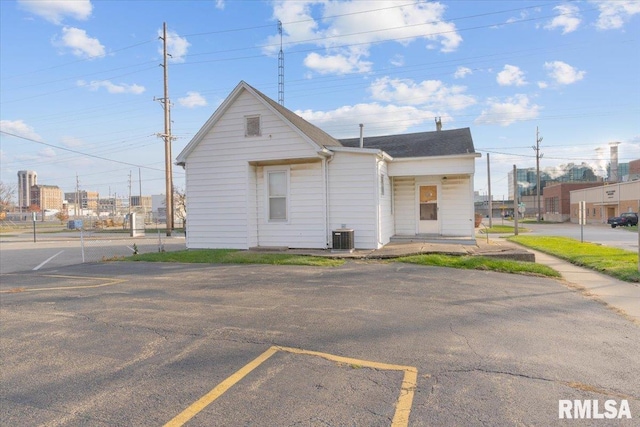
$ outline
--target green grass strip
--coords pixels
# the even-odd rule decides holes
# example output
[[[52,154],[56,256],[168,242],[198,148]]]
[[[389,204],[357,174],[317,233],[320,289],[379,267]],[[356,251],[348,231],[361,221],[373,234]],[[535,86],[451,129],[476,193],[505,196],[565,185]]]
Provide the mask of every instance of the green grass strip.
[[[574,264],[592,269],[628,282],[640,282],[640,273],[638,269],[638,254],[621,249],[584,242],[565,237],[549,236],[513,236],[506,239],[522,245],[557,257],[568,261]]]
[[[489,228],[479,227],[479,233],[484,234],[488,233],[495,234],[514,234],[514,226],[508,225],[494,225]],[[530,230],[519,226],[519,232],[530,232]]]
[[[189,263],[230,264],[260,264],[283,265],[293,265],[316,266],[333,267],[343,265],[345,260],[336,258],[307,256],[290,254],[257,252],[223,249],[200,249],[198,250],[187,250],[171,252],[138,254],[125,258],[128,261],[166,262]]]
[[[435,254],[426,254],[424,255],[416,255],[397,258],[391,261],[424,265],[477,270],[493,271],[505,273],[552,277],[561,277],[558,272],[547,266],[529,262],[520,261],[478,256],[458,256]]]

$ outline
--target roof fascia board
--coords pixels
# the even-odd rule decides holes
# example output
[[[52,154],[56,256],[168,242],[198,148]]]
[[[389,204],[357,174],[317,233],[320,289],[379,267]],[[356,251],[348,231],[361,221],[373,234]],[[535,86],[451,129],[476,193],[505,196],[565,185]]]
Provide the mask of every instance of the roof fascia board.
[[[385,159],[385,160],[392,161],[394,158],[382,150],[370,148],[343,147],[337,147],[333,146],[327,148],[331,151],[338,152],[345,152],[357,154],[372,154],[377,155]]]
[[[435,156],[410,157],[394,158],[393,161],[395,162],[402,162],[426,160],[438,159],[457,158],[477,158],[482,157],[481,153],[466,153],[462,154],[447,155]]]

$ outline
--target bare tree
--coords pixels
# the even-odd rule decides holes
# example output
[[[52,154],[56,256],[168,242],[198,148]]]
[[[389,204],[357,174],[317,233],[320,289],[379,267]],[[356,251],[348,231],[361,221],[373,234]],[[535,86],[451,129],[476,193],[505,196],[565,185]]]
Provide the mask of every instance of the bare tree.
[[[0,212],[4,212],[9,211],[13,208],[14,204],[13,200],[14,194],[16,189],[14,185],[9,185],[4,183],[0,181]]]
[[[186,191],[182,189],[174,189],[174,207],[176,216],[181,220],[184,225],[186,221]]]

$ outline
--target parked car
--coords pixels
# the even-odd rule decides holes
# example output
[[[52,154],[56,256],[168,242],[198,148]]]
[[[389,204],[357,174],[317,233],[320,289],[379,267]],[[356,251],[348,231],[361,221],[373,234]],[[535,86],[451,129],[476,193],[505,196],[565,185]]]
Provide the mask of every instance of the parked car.
[[[607,223],[611,225],[612,229],[618,226],[631,226],[638,225],[638,214],[631,212],[624,212],[620,216],[612,217],[608,219]]]

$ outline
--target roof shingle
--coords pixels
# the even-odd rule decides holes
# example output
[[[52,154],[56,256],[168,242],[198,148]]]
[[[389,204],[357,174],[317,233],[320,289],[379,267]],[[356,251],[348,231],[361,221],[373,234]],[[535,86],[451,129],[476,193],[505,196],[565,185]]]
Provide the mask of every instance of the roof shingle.
[[[475,153],[473,142],[469,128],[457,129],[383,136],[364,137],[364,148],[375,149],[380,149],[395,158],[441,156]],[[360,147],[360,138],[340,139],[339,142],[346,147]]]

